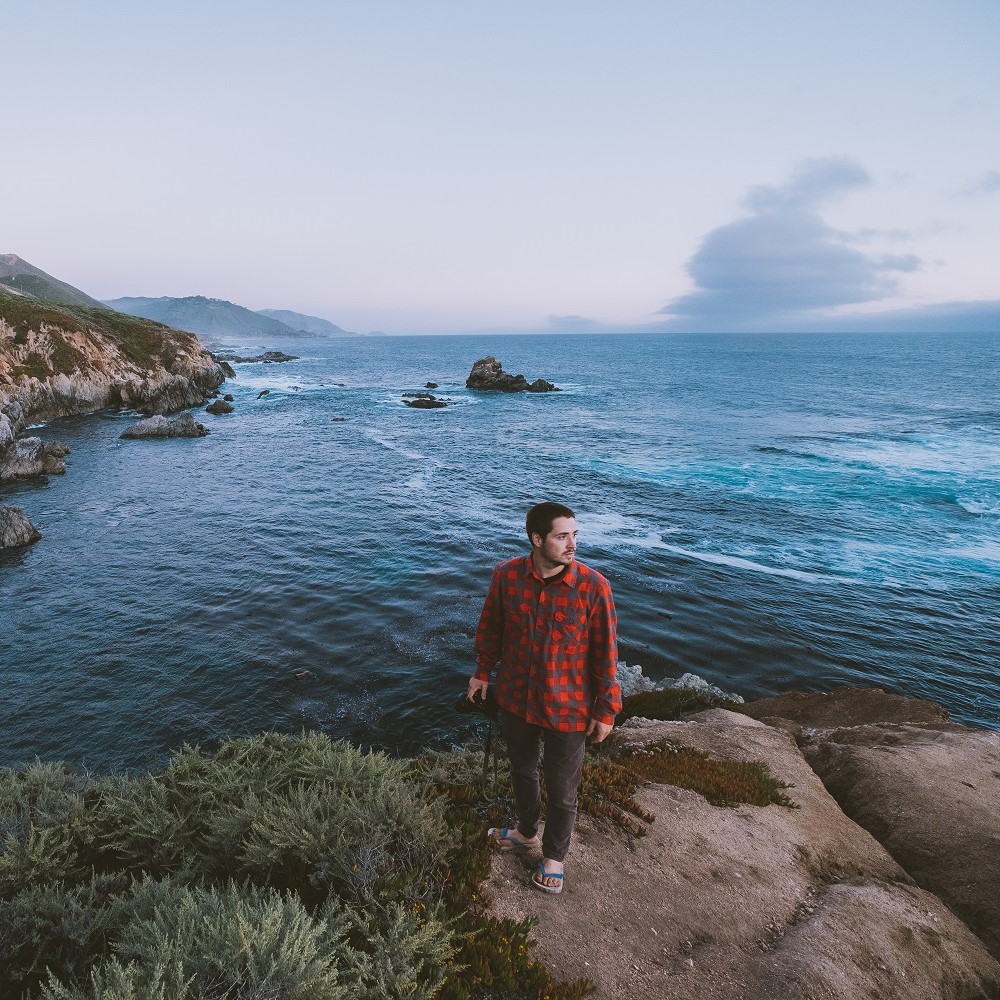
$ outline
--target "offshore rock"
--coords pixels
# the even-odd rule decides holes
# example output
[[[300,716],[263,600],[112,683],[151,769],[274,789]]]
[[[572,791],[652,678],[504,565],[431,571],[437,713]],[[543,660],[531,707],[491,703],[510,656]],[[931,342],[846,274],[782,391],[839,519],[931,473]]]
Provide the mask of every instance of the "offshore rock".
[[[143,420],[128,428],[119,436],[123,439],[142,439],[193,438],[206,436],[209,432],[203,424],[196,422],[190,412],[185,412],[174,418],[168,418],[162,415],[155,415]]]
[[[256,356],[241,356],[231,351],[215,352],[212,356],[216,361],[227,365],[239,363],[281,363],[298,360],[298,356],[290,355],[280,351],[268,351]]]
[[[223,399],[218,399],[214,402],[206,407],[206,412],[212,413],[214,415],[219,415],[233,412],[234,408],[231,404]]]
[[[0,549],[14,548],[31,544],[39,540],[42,536],[19,508],[10,506],[0,508]]]
[[[495,357],[489,356],[476,361],[466,382],[466,388],[484,391],[498,391],[510,393],[525,392],[539,393],[543,392],[560,391],[555,385],[541,378],[529,383],[523,374],[511,375],[503,371],[502,364]]]

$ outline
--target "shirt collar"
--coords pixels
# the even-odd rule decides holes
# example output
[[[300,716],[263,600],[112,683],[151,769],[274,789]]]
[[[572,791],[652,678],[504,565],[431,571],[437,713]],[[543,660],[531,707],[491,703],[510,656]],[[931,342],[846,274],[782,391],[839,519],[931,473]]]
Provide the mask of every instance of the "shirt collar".
[[[571,587],[575,587],[577,582],[578,574],[577,563],[575,559],[560,575],[559,582],[562,582]],[[530,552],[525,559],[524,572],[525,577],[533,577],[541,582],[544,582],[540,576],[536,573]]]

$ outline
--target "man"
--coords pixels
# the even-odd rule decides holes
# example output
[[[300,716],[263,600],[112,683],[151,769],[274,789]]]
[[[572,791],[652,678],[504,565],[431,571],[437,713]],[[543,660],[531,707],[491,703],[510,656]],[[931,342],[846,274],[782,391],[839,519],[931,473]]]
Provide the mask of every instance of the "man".
[[[609,583],[601,574],[575,560],[578,532],[574,512],[563,504],[548,502],[533,506],[526,517],[526,531],[531,544],[531,554],[504,562],[495,567],[476,635],[477,666],[468,686],[468,698],[484,697],[496,666],[495,694],[508,751],[517,819],[516,828],[490,829],[489,834],[502,850],[537,847],[541,806],[538,768],[539,744],[544,744],[543,764],[547,793],[547,817],[541,842],[542,858],[531,884],[546,893],[562,891],[564,863],[575,821],[586,741],[600,742],[608,735],[622,703],[617,679],[616,615]]]

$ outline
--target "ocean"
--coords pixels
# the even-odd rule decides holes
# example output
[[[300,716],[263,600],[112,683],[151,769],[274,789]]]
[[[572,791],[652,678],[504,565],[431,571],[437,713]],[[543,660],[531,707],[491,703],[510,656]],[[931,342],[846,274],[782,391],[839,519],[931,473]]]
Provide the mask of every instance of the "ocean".
[[[986,335],[469,336],[367,337],[244,345],[302,355],[286,365],[237,365],[232,415],[199,414],[212,433],[200,440],[122,441],[118,435],[137,415],[111,412],[53,422],[34,432],[72,447],[67,476],[0,485],[0,503],[22,507],[45,537],[29,549],[0,556],[0,765],[18,765],[39,756],[97,770],[153,767],[185,742],[209,747],[225,737],[308,728],[399,753],[463,742],[476,726],[452,707],[472,671],[474,627],[494,563],[527,550],[523,512],[539,499],[560,499],[578,512],[581,558],[611,580],[619,613],[620,657],[656,681],[690,672],[748,699],[790,690],[825,691],[842,684],[876,685],[941,702],[959,721],[1000,729],[998,605],[1000,594],[1000,411],[996,338]],[[541,395],[476,394],[463,386],[474,360],[492,354],[511,372],[553,380],[564,391]],[[407,409],[401,398],[431,380],[449,406],[442,410]]]

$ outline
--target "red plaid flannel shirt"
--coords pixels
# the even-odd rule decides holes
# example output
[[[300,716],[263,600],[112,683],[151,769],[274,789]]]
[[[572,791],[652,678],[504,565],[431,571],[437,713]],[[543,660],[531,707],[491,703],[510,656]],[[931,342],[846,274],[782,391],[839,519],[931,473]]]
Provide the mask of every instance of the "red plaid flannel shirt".
[[[529,556],[507,560],[495,568],[474,641],[478,660],[474,677],[487,682],[499,661],[494,688],[498,705],[533,724],[565,732],[585,731],[591,718],[610,726],[622,705],[617,679],[616,615],[610,585],[600,573],[574,560],[556,581],[544,586]]]

